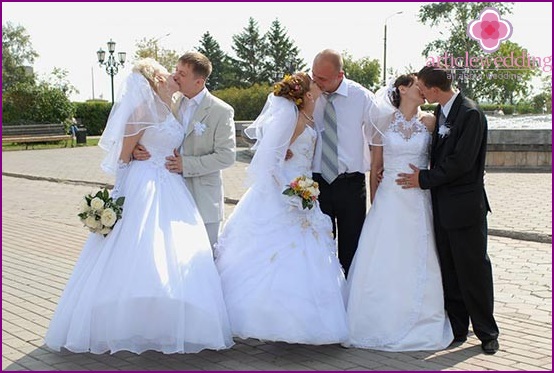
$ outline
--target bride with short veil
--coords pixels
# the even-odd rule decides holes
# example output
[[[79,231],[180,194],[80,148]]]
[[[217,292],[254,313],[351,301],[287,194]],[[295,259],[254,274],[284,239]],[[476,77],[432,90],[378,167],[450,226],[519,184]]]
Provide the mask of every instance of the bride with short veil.
[[[107,236],[92,233],[87,240],[59,302],[45,339],[47,345],[56,350],[64,348],[74,352],[112,353],[122,350],[140,353],[149,349],[166,353],[186,353],[209,349],[223,349],[233,345],[219,277],[213,259],[212,252],[205,228],[193,199],[180,175],[170,173],[164,166],[166,156],[173,154],[173,149],[181,145],[185,130],[170,111],[171,96],[178,88],[171,75],[160,65],[150,58],[138,62],[124,83],[99,144],[108,153],[101,165],[105,171],[116,174],[116,183],[112,196],[125,196],[122,217]],[[130,153],[137,141],[151,149],[152,156],[148,161],[130,162]]]
[[[417,86],[415,74],[401,76],[377,93],[377,110],[370,115],[373,120],[370,138],[372,149],[370,188],[372,204],[365,221],[348,279],[349,292],[347,309],[349,320],[350,346],[388,351],[435,350],[446,348],[454,338],[444,307],[442,282],[434,236],[430,191],[417,188],[403,190],[395,181],[399,172],[409,171],[409,163],[421,168],[428,168],[431,133],[435,123],[435,116],[420,112],[419,107],[424,100]],[[383,179],[378,183],[377,174],[384,167]]]

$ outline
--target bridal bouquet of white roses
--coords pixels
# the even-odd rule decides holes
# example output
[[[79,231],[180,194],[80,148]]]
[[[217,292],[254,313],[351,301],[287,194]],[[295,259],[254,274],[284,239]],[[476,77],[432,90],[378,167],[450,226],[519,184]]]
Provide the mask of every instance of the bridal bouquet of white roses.
[[[79,204],[80,212],[78,215],[81,221],[91,232],[101,234],[105,236],[110,232],[117,221],[121,218],[122,214],[125,197],[119,197],[114,201],[110,196],[108,190],[104,188],[103,190],[98,191],[95,195],[91,194],[85,195]]]
[[[303,209],[309,209],[313,208],[315,202],[320,194],[319,187],[318,183],[314,181],[310,178],[306,176],[302,175],[294,179],[289,185],[283,192],[283,194],[291,197],[292,198],[299,197],[301,200],[301,204]]]

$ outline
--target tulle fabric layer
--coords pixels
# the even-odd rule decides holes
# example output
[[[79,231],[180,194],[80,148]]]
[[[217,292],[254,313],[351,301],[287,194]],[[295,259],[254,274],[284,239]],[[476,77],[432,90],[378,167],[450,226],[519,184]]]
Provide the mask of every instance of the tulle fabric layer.
[[[397,171],[385,172],[385,176],[378,190],[373,204],[366,218],[348,280],[349,295],[347,308],[349,320],[350,344],[357,347],[388,351],[439,350],[448,346],[453,339],[450,324],[444,309],[442,282],[433,232],[431,204],[429,192],[417,189],[403,190],[394,181]]]
[[[233,345],[219,278],[203,222],[181,177],[149,162],[136,162],[131,165],[126,181],[123,217],[107,237],[92,233],[85,245],[71,277],[64,291],[46,336],[46,345],[58,351],[62,346],[73,352],[112,353],[122,350],[140,353],[149,349],[166,353],[184,353],[197,352],[203,349],[223,349]]]
[[[219,269],[233,334],[238,337],[294,343],[319,344],[337,343],[347,340],[347,328],[344,298],[345,282],[343,272],[337,258],[330,219],[316,206],[311,210],[302,211],[285,203],[287,198],[276,189],[265,184],[264,188],[252,187],[242,198],[221,234],[216,252],[216,263]]]

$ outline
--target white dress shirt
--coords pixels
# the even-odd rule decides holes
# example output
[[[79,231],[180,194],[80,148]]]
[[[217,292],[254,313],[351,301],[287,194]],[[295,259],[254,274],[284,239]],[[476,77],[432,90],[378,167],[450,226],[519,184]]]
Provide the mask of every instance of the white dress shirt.
[[[453,104],[453,103],[458,95],[459,95],[459,91],[457,91],[445,105],[441,107],[441,109],[445,117],[446,118],[447,118]]]
[[[179,109],[182,123],[186,130],[198,107],[208,91],[206,87],[195,96],[189,99],[185,97]]]
[[[339,168],[338,169],[339,174],[357,172],[364,173],[370,170],[370,155],[368,143],[368,127],[371,126],[369,119],[369,111],[372,105],[375,105],[375,97],[373,93],[354,81],[344,78],[335,92],[336,96],[333,101],[337,119],[337,132],[338,142],[337,147]],[[317,100],[314,112],[315,125],[318,130],[318,135],[312,167],[312,172],[321,173],[321,158],[322,154],[321,141],[321,133],[324,129],[323,115],[326,102],[325,95],[321,95]]]

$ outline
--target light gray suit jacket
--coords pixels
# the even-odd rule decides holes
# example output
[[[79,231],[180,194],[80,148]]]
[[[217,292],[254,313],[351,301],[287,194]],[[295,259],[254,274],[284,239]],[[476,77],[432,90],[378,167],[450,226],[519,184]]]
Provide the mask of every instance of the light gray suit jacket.
[[[190,121],[186,131],[181,152],[183,167],[183,176],[205,223],[216,223],[224,219],[224,200],[222,176],[222,170],[231,166],[235,161],[236,146],[234,116],[234,109],[228,104],[207,92]],[[184,96],[178,95],[174,102],[173,109],[175,116],[181,120],[181,106],[184,102]],[[205,125],[203,132],[199,127]]]

